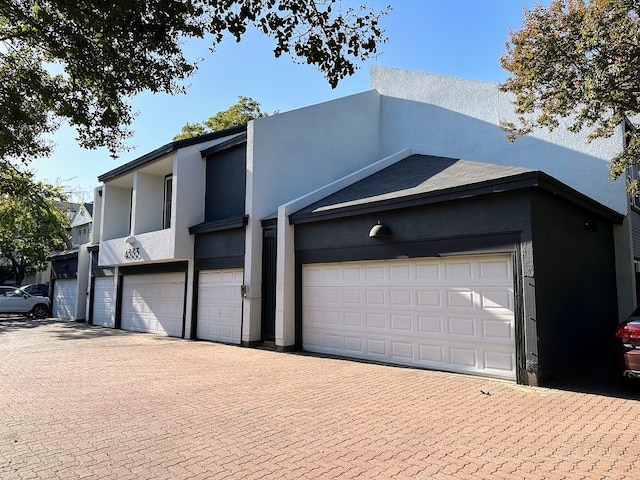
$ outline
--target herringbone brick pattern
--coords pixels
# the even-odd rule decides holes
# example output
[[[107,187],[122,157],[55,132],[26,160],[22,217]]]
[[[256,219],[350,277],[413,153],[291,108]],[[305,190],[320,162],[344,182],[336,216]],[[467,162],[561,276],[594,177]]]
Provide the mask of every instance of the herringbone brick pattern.
[[[640,404],[637,400],[559,390],[519,386],[512,383],[437,372],[399,368],[295,354],[288,354],[111,330],[74,323],[0,318],[0,475],[1,479],[328,479],[332,478],[501,479],[640,479]]]

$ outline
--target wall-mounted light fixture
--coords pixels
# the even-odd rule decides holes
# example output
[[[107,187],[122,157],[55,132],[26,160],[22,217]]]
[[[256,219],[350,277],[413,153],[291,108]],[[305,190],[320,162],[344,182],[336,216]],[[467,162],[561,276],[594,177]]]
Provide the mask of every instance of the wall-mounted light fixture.
[[[390,236],[392,233],[390,228],[386,225],[382,224],[380,220],[378,220],[377,224],[372,227],[369,233],[369,238],[382,238]]]
[[[597,231],[597,226],[596,222],[592,221],[586,221],[584,225],[585,230],[588,231],[593,232]]]
[[[131,235],[132,236],[128,236],[125,240],[125,244],[126,243],[132,246],[136,243],[136,239],[135,236]]]

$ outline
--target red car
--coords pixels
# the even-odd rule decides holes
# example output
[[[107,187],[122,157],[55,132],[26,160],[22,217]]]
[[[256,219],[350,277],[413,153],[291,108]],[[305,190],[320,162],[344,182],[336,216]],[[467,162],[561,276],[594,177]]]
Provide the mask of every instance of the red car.
[[[624,377],[636,379],[640,379],[640,305],[632,313],[628,319],[618,325],[615,335],[621,340],[620,345],[620,359]]]

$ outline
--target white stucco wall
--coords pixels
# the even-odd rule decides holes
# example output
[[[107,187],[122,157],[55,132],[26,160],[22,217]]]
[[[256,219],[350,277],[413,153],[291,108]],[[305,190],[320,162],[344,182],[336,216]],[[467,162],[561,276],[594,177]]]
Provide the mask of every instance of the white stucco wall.
[[[620,213],[626,214],[627,208],[624,179],[612,183],[608,178],[608,161],[623,147],[621,130],[612,137],[588,142],[585,134],[576,134],[566,131],[566,125],[561,125],[552,132],[539,130],[512,143],[506,140],[505,132],[499,128],[500,120],[515,121],[509,95],[498,91],[498,84],[384,67],[371,67],[371,86],[381,94],[381,141],[383,153],[390,153],[409,146],[417,153],[460,158],[506,165],[520,166],[541,170]]]
[[[129,214],[131,207],[131,188],[123,188],[105,184],[103,187],[102,203],[103,207],[101,221],[100,240],[122,237],[126,237],[129,233]]]
[[[154,231],[162,229],[164,193],[164,175],[152,175],[136,172],[134,176],[135,208],[132,217],[132,233],[135,234]]]
[[[248,176],[259,178],[259,182],[250,182],[250,212],[260,217],[274,213],[279,205],[310,192],[375,161],[379,156],[379,94],[373,90],[363,93],[316,105],[256,120],[252,124],[252,132],[249,142],[253,145],[247,160]]]
[[[260,119],[250,122],[247,135],[247,186],[246,211],[249,216],[249,222],[246,231],[245,282],[247,286],[247,296],[244,301],[243,341],[259,340],[260,336],[260,317],[262,238],[261,219],[276,212],[280,205],[315,190],[378,160],[380,148],[380,96],[375,90],[316,105]]]
[[[193,259],[194,239],[189,233],[188,228],[204,221],[205,195],[206,171],[206,162],[201,156],[201,151],[219,142],[219,141],[195,145],[178,150],[175,155],[173,178],[173,199],[171,229],[174,233],[175,243],[175,257],[182,259]]]

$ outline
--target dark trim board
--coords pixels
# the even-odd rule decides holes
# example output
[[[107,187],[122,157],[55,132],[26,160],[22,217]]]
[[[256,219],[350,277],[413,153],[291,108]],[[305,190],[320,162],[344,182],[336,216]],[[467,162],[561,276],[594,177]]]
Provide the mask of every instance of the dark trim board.
[[[182,272],[187,272],[188,268],[188,262],[172,262],[170,263],[163,263],[127,266],[119,269],[120,276],[125,275],[148,274],[159,273]]]
[[[516,382],[520,384],[531,384],[532,380],[527,377],[526,370],[526,346],[525,342],[527,326],[523,300],[524,298],[523,286],[522,253],[521,244],[519,240],[512,255],[513,264],[514,296],[514,332],[515,338],[514,338],[516,358]]]
[[[196,271],[203,270],[230,269],[231,268],[244,268],[245,259],[245,255],[235,255],[237,256],[216,257],[196,259],[194,263]]]
[[[198,310],[199,292],[199,282],[200,270],[195,268],[192,283],[192,289],[193,293],[192,297],[191,312],[192,317],[190,333],[190,338],[196,341],[197,337]]]
[[[94,297],[95,293],[94,289],[95,285],[95,276],[91,276],[90,279],[90,293],[88,301],[89,301],[89,310],[88,315],[87,322],[89,325],[93,325],[94,303]]]
[[[197,234],[224,231],[237,228],[243,228],[247,226],[248,222],[248,215],[241,216],[235,217],[209,222],[205,222],[189,227],[189,234]]]
[[[443,238],[401,243],[386,242],[377,245],[330,249],[296,251],[296,263],[320,263],[350,261],[375,260],[432,257],[486,253],[502,253],[513,252],[518,248],[520,240],[520,232],[510,232],[501,234],[477,236],[464,236],[449,238]]]

